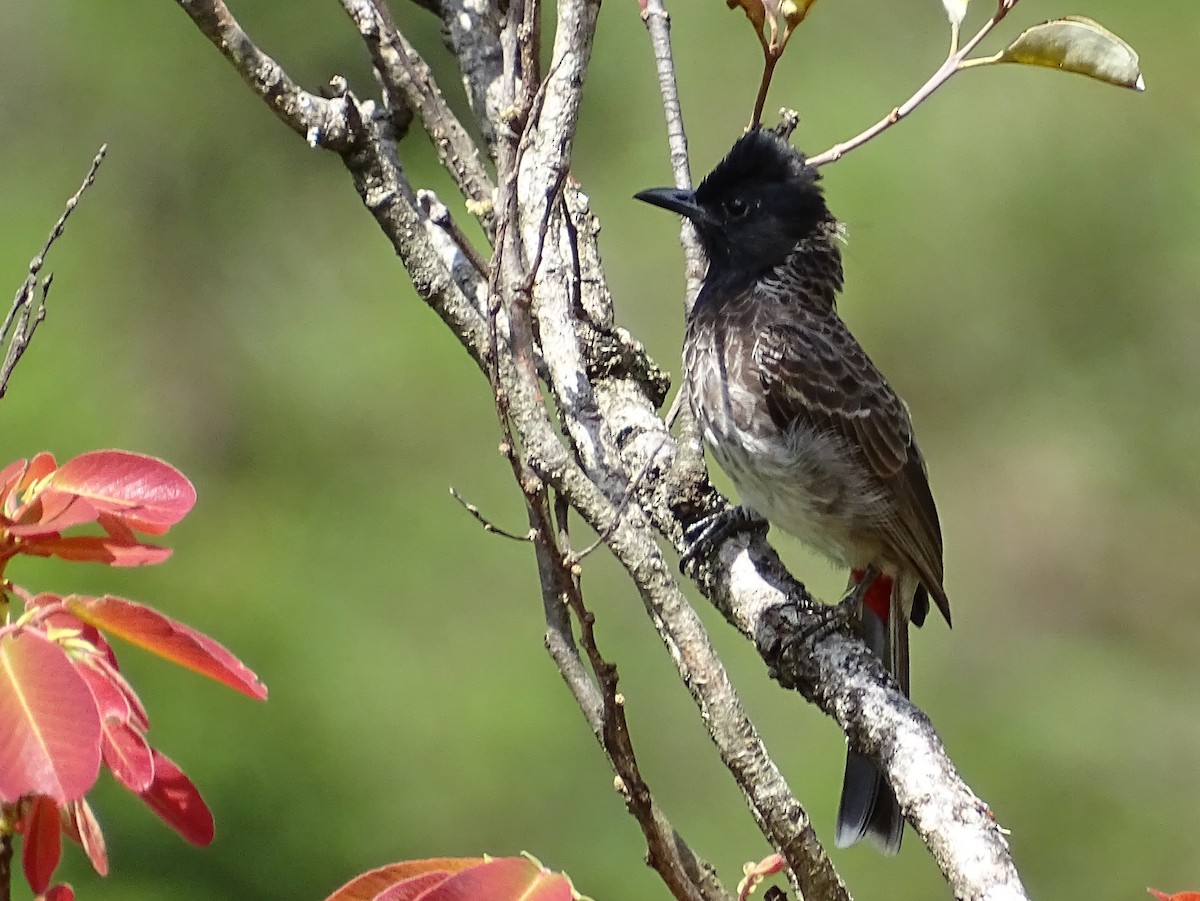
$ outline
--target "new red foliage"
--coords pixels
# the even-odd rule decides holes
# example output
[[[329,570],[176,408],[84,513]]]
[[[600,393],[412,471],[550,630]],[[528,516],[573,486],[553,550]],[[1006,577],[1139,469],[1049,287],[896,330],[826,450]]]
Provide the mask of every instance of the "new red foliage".
[[[329,896],[325,901],[470,901],[485,898],[489,901],[576,901],[580,898],[566,876],[548,870],[530,857],[443,859],[442,858],[395,863],[360,875]]]
[[[50,556],[124,567],[165,561],[171,550],[143,542],[136,533],[162,535],[191,509],[197,496],[189,480],[168,464],[149,456],[111,450],[81,455],[59,467],[48,452],[0,469],[0,763],[0,826],[23,835],[23,872],[40,901],[73,901],[74,891],[67,885],[49,886],[61,852],[61,833],[83,846],[95,870],[104,876],[109,868],[103,834],[84,796],[94,786],[102,760],[117,779],[186,840],[203,846],[213,840],[213,816],[194,785],[173,761],[147,743],[148,716],[139,698],[120,672],[118,660],[104,633],[112,634],[259,700],[268,693],[255,674],[219,643],[188,626],[136,602],[110,596],[92,597],[32,593],[6,579],[5,568],[16,555]],[[65,530],[93,524],[103,533],[63,535]],[[23,603],[21,613],[13,618],[13,600]]]

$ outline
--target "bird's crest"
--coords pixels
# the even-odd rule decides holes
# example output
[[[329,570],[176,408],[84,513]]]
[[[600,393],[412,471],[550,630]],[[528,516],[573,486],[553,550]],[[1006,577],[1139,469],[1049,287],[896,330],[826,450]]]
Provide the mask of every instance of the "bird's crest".
[[[702,204],[738,186],[748,183],[760,185],[786,185],[793,189],[810,189],[820,192],[817,180],[821,177],[814,167],[807,165],[804,155],[773,131],[754,129],[741,137],[725,157],[704,179],[696,191],[696,200]]]

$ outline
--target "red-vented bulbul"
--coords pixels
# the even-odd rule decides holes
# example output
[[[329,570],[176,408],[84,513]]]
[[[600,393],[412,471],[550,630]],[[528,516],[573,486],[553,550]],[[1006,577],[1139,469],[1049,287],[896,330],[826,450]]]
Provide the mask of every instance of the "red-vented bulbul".
[[[640,192],[636,198],[685,216],[694,223],[710,266],[688,321],[684,349],[685,381],[690,407],[710,450],[742,495],[742,519],[764,517],[852,571],[852,583],[871,567],[880,575],[863,593],[862,633],[872,649],[909,693],[908,622],[923,624],[931,596],[949,623],[951,613],[943,587],[942,541],[937,513],[907,408],[839,318],[835,304],[844,280],[836,221],[827,208],[816,170],[778,134],[756,129],[743,136],[694,192],[663,188]],[[904,823],[897,801],[881,772],[869,759],[849,751],[836,832],[836,844],[845,847],[867,836],[886,854],[899,851]]]

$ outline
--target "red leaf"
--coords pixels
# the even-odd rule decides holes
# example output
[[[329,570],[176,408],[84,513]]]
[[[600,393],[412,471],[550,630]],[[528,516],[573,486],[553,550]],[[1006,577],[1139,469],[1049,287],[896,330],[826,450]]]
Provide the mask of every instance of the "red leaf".
[[[74,901],[75,897],[73,890],[69,884],[59,884],[52,887],[43,895],[38,896],[34,901]]]
[[[88,856],[96,872],[103,877],[108,874],[108,863],[106,845],[102,832],[93,812],[84,798],[67,805],[75,840],[80,842]]]
[[[200,846],[207,846],[214,838],[214,824],[211,812],[192,783],[173,761],[157,750],[152,750],[155,776],[151,786],[139,795],[150,808],[187,841]]]
[[[47,626],[47,634],[56,630],[73,633],[99,651],[104,659],[116,667],[116,656],[95,625],[90,625],[67,611],[60,595],[43,593],[25,601],[25,611],[38,611],[38,621]],[[50,611],[46,613],[46,607],[54,607]]]
[[[114,660],[92,658],[92,662],[99,671],[101,675],[120,691],[128,703],[130,711],[130,722],[138,729],[144,732],[149,729],[148,714],[133,688],[119,671]]]
[[[32,503],[22,511],[21,522],[10,526],[9,530],[12,534],[28,538],[44,535],[53,535],[73,526],[89,523],[97,520],[99,512],[85,500],[75,495],[45,488],[38,493]]]
[[[38,454],[25,466],[25,461],[21,461],[21,471],[14,482],[7,486],[8,493],[4,497],[4,515],[14,521],[19,520],[26,511],[27,503],[23,496],[30,486],[54,472],[57,466],[55,459],[51,454],[43,452]],[[15,462],[5,469],[4,474],[11,478],[11,471],[16,467]]]
[[[437,881],[442,881],[454,873],[482,864],[484,858],[437,858],[424,860],[399,862],[381,867],[355,877],[329,896],[325,901],[376,901],[382,893],[407,882],[426,877],[438,877]]]
[[[102,720],[109,718],[128,724],[143,733],[149,729],[148,716],[138,697],[116,667],[110,655],[102,658],[93,656],[85,660],[74,661],[77,669],[91,691]],[[86,629],[93,630],[90,625]]]
[[[141,604],[111,596],[96,598],[70,596],[63,600],[70,611],[82,620],[186,668],[207,676],[251,697],[262,700],[267,697],[267,690],[254,673],[219,643],[186,625]]]
[[[139,793],[147,790],[153,782],[155,773],[152,751],[142,734],[123,722],[109,720],[104,723],[102,747],[103,759],[117,780],[132,792]]]
[[[49,483],[54,489],[83,497],[100,512],[110,513],[126,522],[130,527],[149,534],[161,534],[187,514],[196,501],[195,489],[183,474],[165,462],[154,457],[117,450],[107,450],[84,454],[65,463],[50,478]]]
[[[475,901],[484,897],[490,901],[572,901],[573,891],[569,880],[564,876],[551,872],[524,858],[499,858],[460,872],[425,894],[420,901]]]
[[[24,839],[22,858],[23,869],[27,880],[34,892],[40,893],[47,889],[61,856],[61,838],[58,806],[54,800],[45,796],[33,797],[25,822]]]
[[[374,897],[373,901],[420,901],[428,891],[450,878],[450,874],[444,873],[430,873],[419,876],[413,877],[390,887]]]
[[[107,673],[98,668],[99,664],[94,665],[81,661],[75,661],[76,668],[91,692],[97,708],[102,720],[111,718],[123,723],[129,722],[132,712],[131,706],[124,692],[109,678]]]
[[[61,804],[83,796],[96,781],[100,760],[100,721],[95,701],[84,680],[61,647],[34,630],[28,629],[0,638],[0,762],[0,800],[11,801],[28,794],[46,795]]]
[[[0,496],[6,500],[17,483],[25,469],[27,462],[25,459],[18,459],[9,464],[2,470],[0,470]]]
[[[1169,895],[1148,887],[1147,892],[1152,895],[1160,901],[1200,901],[1200,892],[1195,892],[1187,891]]]
[[[127,567],[158,564],[171,557],[172,549],[137,542],[131,545],[107,536],[77,536],[59,537],[55,536],[35,540],[21,546],[21,552],[33,556],[53,556],[75,562],[93,562],[120,567]]]

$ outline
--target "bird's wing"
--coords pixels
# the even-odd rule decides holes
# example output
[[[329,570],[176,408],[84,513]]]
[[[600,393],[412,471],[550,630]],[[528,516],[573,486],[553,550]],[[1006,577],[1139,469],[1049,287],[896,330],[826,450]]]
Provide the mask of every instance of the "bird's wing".
[[[923,460],[913,438],[911,420],[904,404],[837,316],[815,315],[807,311],[795,311],[804,321],[770,324],[760,332],[753,352],[770,417],[778,428],[789,431],[799,426],[839,434],[864,467],[895,500],[894,512],[880,523],[881,537],[897,556],[896,562],[909,564],[949,619],[948,605],[942,586],[942,541],[936,508],[928,484]]]

